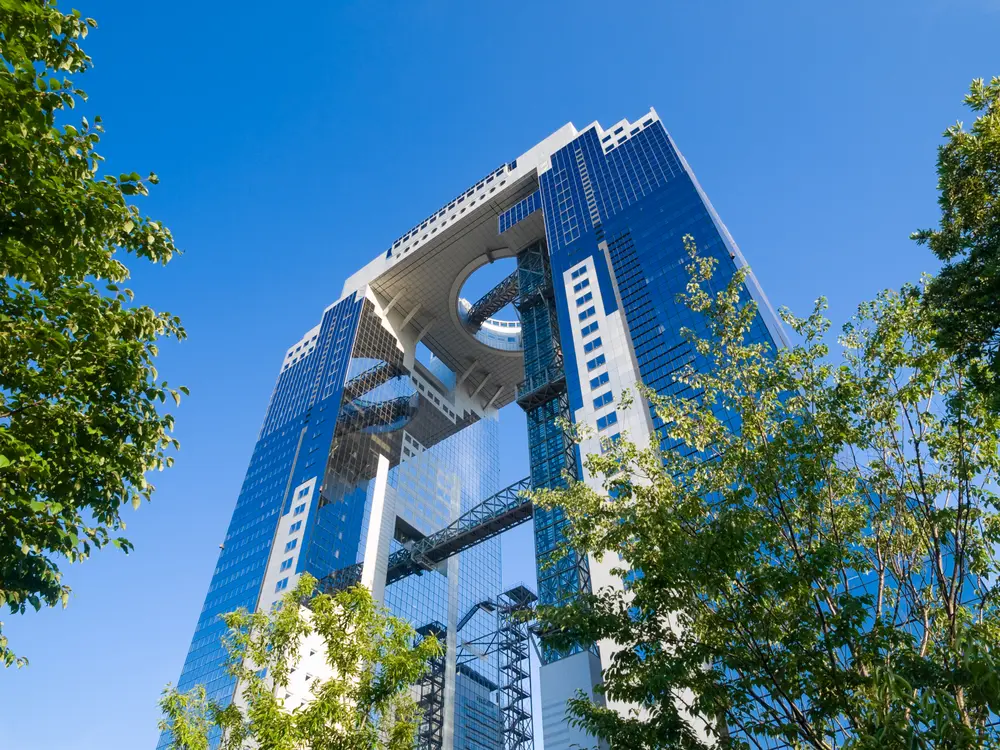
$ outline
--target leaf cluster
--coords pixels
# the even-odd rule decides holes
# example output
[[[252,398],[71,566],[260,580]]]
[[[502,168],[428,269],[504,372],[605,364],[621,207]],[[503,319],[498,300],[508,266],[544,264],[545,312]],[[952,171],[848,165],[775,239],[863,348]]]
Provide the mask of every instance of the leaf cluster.
[[[934,310],[938,344],[949,351],[977,364],[970,372],[976,384],[989,397],[992,409],[1000,411],[1000,248],[1000,77],[994,77],[988,84],[979,78],[973,81],[964,103],[978,116],[968,131],[959,122],[944,131],[945,142],[938,150],[937,171],[941,217],[938,230],[923,229],[911,235],[918,243],[927,245],[944,264],[940,272],[930,283],[927,292],[927,304]]]
[[[119,508],[126,503],[136,506],[154,490],[145,473],[171,465],[173,417],[159,412],[159,404],[184,392],[159,381],[154,362],[159,339],[185,337],[177,317],[135,304],[131,291],[121,285],[130,277],[122,253],[165,264],[177,252],[170,231],[142,213],[129,200],[146,194],[156,175],[99,176],[102,158],[96,150],[103,130],[100,119],[71,121],[70,112],[87,97],[73,80],[92,64],[80,45],[96,22],[58,9],[54,0],[0,0],[0,457],[0,603],[14,612],[66,603],[69,590],[62,582],[59,562],[85,560],[94,549],[110,544],[129,551]],[[0,657],[7,665],[23,664],[0,634]]]
[[[706,364],[676,375],[688,388],[678,397],[641,389],[641,408],[650,408],[664,425],[658,444],[644,447],[623,438],[584,462],[593,485],[571,481],[566,489],[537,493],[536,502],[566,513],[571,546],[618,562],[615,572],[626,582],[539,612],[547,645],[560,651],[600,642],[611,660],[597,701],[580,695],[569,704],[575,723],[615,747],[643,748],[772,747],[983,747],[1000,739],[992,720],[1000,709],[1000,683],[995,664],[1000,624],[996,604],[998,521],[995,490],[1000,422],[979,391],[969,387],[970,366],[935,346],[935,327],[919,286],[882,294],[861,307],[840,338],[840,361],[830,355],[823,299],[806,319],[781,311],[799,343],[779,351],[749,335],[758,312],[746,295],[742,271],[721,291],[712,292],[713,263],[687,238],[690,280],[683,300],[706,319],[705,333],[684,332]],[[633,707],[625,715],[604,704],[606,700]],[[661,453],[659,443],[677,446]]]
[[[418,639],[410,623],[395,617],[374,601],[366,588],[358,586],[333,594],[315,594],[316,581],[306,574],[273,612],[234,611],[224,618],[230,630],[224,640],[228,656],[227,670],[238,681],[237,699],[224,708],[207,699],[201,686],[185,694],[168,687],[160,703],[165,716],[159,728],[170,733],[174,750],[201,750],[216,731],[223,749],[238,750],[250,744],[263,750],[301,750],[305,748],[352,750],[411,750],[420,717],[410,688],[424,675],[429,661],[441,655],[441,646],[434,637]],[[300,650],[308,637],[319,637],[329,674],[311,680],[307,700],[293,700],[289,693],[290,677],[300,665]]]

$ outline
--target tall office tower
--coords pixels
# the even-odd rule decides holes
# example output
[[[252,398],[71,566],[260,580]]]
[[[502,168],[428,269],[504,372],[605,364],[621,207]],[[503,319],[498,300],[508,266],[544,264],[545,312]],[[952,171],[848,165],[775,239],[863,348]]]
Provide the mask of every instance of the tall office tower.
[[[179,683],[183,690],[202,682],[215,699],[229,701],[236,687],[223,671],[220,614],[238,607],[267,609],[306,571],[333,588],[360,581],[422,633],[435,633],[446,645],[445,653],[416,689],[424,714],[418,743],[421,748],[514,750],[533,747],[528,629],[517,615],[537,599],[525,586],[502,590],[498,533],[533,519],[540,602],[562,602],[594,586],[619,585],[600,562],[575,554],[546,565],[562,542],[565,520],[558,511],[534,510],[519,489],[558,486],[567,472],[585,480],[581,457],[626,430],[633,440],[671,450],[654,415],[644,406],[615,410],[620,392],[640,381],[663,392],[684,393],[671,376],[686,364],[705,366],[679,331],[705,328],[675,297],[686,285],[684,235],[693,234],[702,252],[719,260],[715,284],[724,285],[744,260],[656,115],[652,110],[634,124],[624,120],[605,130],[595,123],[580,131],[568,124],[511,162],[504,164],[414,227],[346,281],[340,298],[286,354]],[[540,697],[545,750],[557,750],[588,741],[565,720],[566,698],[596,685],[611,653],[596,646],[571,653],[541,652]],[[527,412],[530,477],[508,488],[498,487],[498,411],[512,403]],[[463,299],[463,285],[480,267],[497,261],[512,264],[512,272],[476,301]],[[761,309],[752,336],[778,343],[781,329],[752,276],[747,288]],[[291,706],[308,697],[308,676],[322,671],[321,654],[304,659],[286,699]],[[560,416],[596,427],[596,437],[575,446],[559,426]]]

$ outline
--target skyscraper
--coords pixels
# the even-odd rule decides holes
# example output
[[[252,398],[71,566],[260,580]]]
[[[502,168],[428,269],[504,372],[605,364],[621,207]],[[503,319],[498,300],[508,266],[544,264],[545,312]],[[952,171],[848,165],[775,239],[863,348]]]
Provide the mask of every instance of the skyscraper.
[[[686,364],[702,365],[679,331],[702,326],[674,297],[686,285],[684,235],[692,234],[703,253],[719,259],[716,281],[723,285],[744,260],[654,111],[632,123],[624,120],[605,130],[597,122],[579,131],[569,123],[516,159],[501,166],[407,232],[346,281],[340,298],[286,354],[180,679],[181,690],[202,682],[215,699],[230,700],[236,687],[221,668],[223,626],[217,616],[238,607],[268,609],[306,571],[334,587],[359,580],[422,632],[435,632],[446,645],[445,655],[417,689],[425,712],[419,744],[428,748],[523,748],[532,746],[527,631],[512,613],[535,600],[525,587],[501,591],[498,533],[518,523],[533,519],[540,602],[555,603],[612,580],[605,566],[576,554],[545,565],[562,542],[565,520],[558,511],[533,510],[518,489],[558,486],[565,471],[584,479],[581,457],[626,430],[635,441],[656,441],[668,451],[655,416],[643,407],[617,412],[615,404],[623,389],[641,381],[663,392],[678,392],[671,375]],[[541,652],[540,683],[544,744],[551,750],[587,741],[565,721],[565,699],[598,683],[608,655],[596,647],[574,653]],[[509,488],[499,488],[498,412],[513,402],[527,413],[530,477]],[[508,258],[512,273],[477,300],[462,299],[463,285],[480,267]],[[747,283],[761,310],[752,335],[776,343],[782,333],[752,275]],[[560,416],[596,427],[597,437],[576,446],[558,425]]]

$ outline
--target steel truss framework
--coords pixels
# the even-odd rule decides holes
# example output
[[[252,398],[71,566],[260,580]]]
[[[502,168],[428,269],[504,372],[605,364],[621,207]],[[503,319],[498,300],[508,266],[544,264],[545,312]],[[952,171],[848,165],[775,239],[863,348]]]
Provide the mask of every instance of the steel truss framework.
[[[508,486],[472,508],[446,527],[389,556],[386,583],[388,585],[408,576],[430,570],[454,555],[472,547],[530,519],[534,511],[532,502],[526,492],[531,486],[530,478],[525,478]],[[322,580],[322,587],[328,591],[342,590],[361,581],[362,562],[337,570]]]
[[[533,729],[531,708],[530,653],[530,638],[529,621],[536,599],[535,594],[524,586],[517,586],[501,594],[497,601],[499,624],[498,632],[501,680],[500,691],[500,707],[504,750],[533,750]]]
[[[560,424],[560,420],[572,421],[549,259],[544,244],[539,242],[520,252],[517,257],[520,295],[515,304],[521,315],[526,378],[517,388],[516,401],[527,415],[532,488],[557,488],[565,485],[565,475],[580,477],[576,443]],[[574,550],[565,550],[566,541],[564,530],[567,522],[559,508],[538,510],[535,516],[535,531],[539,594],[540,600],[547,605],[568,601],[591,587],[587,557]],[[543,647],[543,661],[548,663],[567,655]]]
[[[478,330],[486,320],[517,299],[519,295],[518,272],[515,270],[470,307],[466,321],[466,326],[474,331]]]
[[[457,633],[480,611],[492,614],[496,621],[496,628],[474,640],[460,640],[456,663],[460,671],[464,664],[498,654],[500,684],[491,686],[498,691],[499,714],[504,750],[534,750],[530,674],[530,640],[534,607],[537,600],[535,593],[525,586],[518,585],[499,595],[496,599],[477,603],[459,620]]]
[[[440,654],[429,662],[427,671],[417,686],[417,704],[421,715],[420,724],[418,728],[416,746],[417,750],[439,750],[443,747],[444,733],[444,701],[446,654],[443,650]],[[432,636],[443,644],[447,641],[444,637],[446,627],[440,623],[435,621],[425,625],[416,631],[425,638]]]
[[[496,628],[476,639],[460,642],[455,664],[459,667],[498,652],[501,683],[495,687],[499,692],[499,708],[504,750],[533,750],[530,679],[529,618],[537,596],[525,586],[517,586],[500,595],[496,600],[485,600],[474,605],[458,622],[456,632],[460,632],[479,611],[495,616]],[[530,478],[524,478],[486,499],[443,529],[390,556],[386,584],[392,583],[412,574],[419,574],[445,561],[449,557],[497,535],[531,518],[534,507],[525,492],[531,485]],[[439,750],[443,744],[443,717],[445,654],[430,663],[428,672],[417,686],[417,701],[423,716],[418,732],[416,747],[420,750]],[[322,589],[330,593],[360,583],[362,567],[360,563],[336,570],[321,581]],[[432,621],[417,630],[424,638],[433,635],[444,643],[445,625]]]
[[[405,374],[405,370],[400,366],[386,361],[382,361],[352,378],[344,385],[342,400],[346,402],[352,401],[394,378]]]

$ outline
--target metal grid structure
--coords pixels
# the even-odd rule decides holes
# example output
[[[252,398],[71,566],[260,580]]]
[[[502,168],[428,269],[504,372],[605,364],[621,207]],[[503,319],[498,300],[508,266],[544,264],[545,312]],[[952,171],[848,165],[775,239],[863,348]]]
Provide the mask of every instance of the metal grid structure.
[[[472,508],[446,527],[389,556],[386,585],[391,584],[409,575],[429,570],[451,557],[530,519],[534,511],[530,497],[524,493],[532,486],[529,478],[524,478],[508,486]],[[322,588],[327,591],[336,591],[360,583],[362,562],[336,570],[322,580]]]
[[[517,402],[527,415],[532,488],[552,488],[565,486],[564,474],[579,476],[576,444],[560,423],[561,419],[572,421],[549,260],[544,243],[538,242],[518,254],[518,263],[520,296],[516,305],[521,314],[524,355],[525,379],[517,388]],[[567,521],[559,508],[535,510],[535,532],[539,597],[544,604],[560,604],[591,588],[587,558],[574,550],[562,554],[566,541],[564,532]],[[543,660],[548,663],[575,652],[562,653],[546,648],[543,652]]]
[[[343,389],[343,402],[350,402],[371,391],[394,378],[406,374],[405,369],[397,363],[381,361],[375,365],[348,380]]]
[[[484,295],[470,307],[465,323],[472,331],[478,330],[484,322],[509,304],[513,303],[519,297],[518,271],[515,270]]]
[[[398,429],[416,414],[419,397],[418,393],[377,402],[358,399],[343,404],[340,416],[337,423],[337,437],[352,432],[357,432],[366,428],[379,427],[387,431],[391,428]]]
[[[442,648],[442,652],[428,663],[428,670],[416,687],[417,693],[417,702],[421,717],[418,729],[416,745],[417,750],[439,750],[443,747],[444,733],[444,700],[446,653]],[[416,631],[425,638],[433,636],[443,644],[445,640],[446,626],[436,621],[423,626]]]
[[[497,610],[499,619],[498,640],[501,679],[500,690],[500,707],[504,750],[534,750],[531,705],[530,654],[530,632],[527,614],[532,612],[537,596],[525,586],[518,585],[501,594],[497,601]]]

